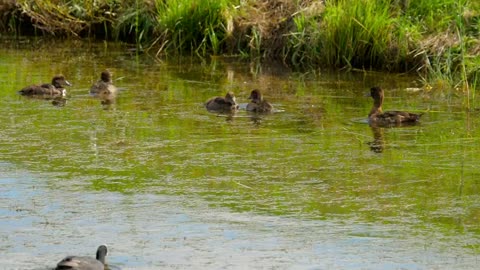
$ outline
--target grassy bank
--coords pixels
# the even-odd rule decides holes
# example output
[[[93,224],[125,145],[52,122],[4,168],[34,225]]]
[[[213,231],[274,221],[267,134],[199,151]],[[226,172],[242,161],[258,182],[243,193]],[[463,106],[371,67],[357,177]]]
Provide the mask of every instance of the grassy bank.
[[[352,69],[376,69],[400,72],[417,72],[430,84],[453,86],[469,91],[480,80],[480,2],[471,0],[331,0],[323,1],[301,0],[216,0],[129,0],[125,1],[109,0],[66,1],[44,0],[4,0],[0,6],[1,31],[19,35],[27,33],[39,35],[74,36],[121,40],[134,43],[157,54],[170,53],[191,53],[203,56],[213,54],[232,54],[250,58],[281,60],[289,65],[304,68],[328,67]]]

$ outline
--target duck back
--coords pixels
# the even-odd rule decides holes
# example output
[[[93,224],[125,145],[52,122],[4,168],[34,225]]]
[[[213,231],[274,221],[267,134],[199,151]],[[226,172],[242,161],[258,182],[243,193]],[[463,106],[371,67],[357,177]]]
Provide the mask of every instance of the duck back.
[[[67,81],[63,75],[57,75],[52,78],[52,83],[46,83],[39,85],[32,85],[25,87],[17,92],[21,95],[28,96],[40,96],[44,95],[51,96],[56,96],[60,95],[64,96],[66,94],[66,90],[62,87],[65,85],[70,86],[71,84]]]
[[[212,111],[229,112],[233,112],[237,110],[238,109],[238,105],[235,100],[234,94],[230,92],[224,97],[216,97],[212,98],[205,103],[205,106],[207,110]]]
[[[43,84],[41,85],[33,85],[25,87],[19,91],[19,94],[26,96],[32,95],[36,95],[51,94],[55,89],[56,88],[52,85],[48,84]]]
[[[71,270],[104,270],[104,264],[94,258],[83,256],[69,256],[60,261],[57,265],[56,270],[70,269]]]
[[[369,117],[370,124],[371,123],[373,123],[379,125],[388,125],[409,124],[413,124],[419,121],[422,115],[423,114],[417,114],[401,111],[388,111],[378,114],[374,114]]]
[[[272,112],[273,108],[273,106],[268,102],[264,100],[261,101],[257,103],[253,102],[248,103],[246,109],[248,111],[259,113],[263,113]]]
[[[106,245],[100,245],[97,249],[96,256],[95,258],[91,257],[83,256],[68,256],[61,260],[57,265],[56,270],[70,269],[71,270],[105,270],[105,258],[108,252]]]

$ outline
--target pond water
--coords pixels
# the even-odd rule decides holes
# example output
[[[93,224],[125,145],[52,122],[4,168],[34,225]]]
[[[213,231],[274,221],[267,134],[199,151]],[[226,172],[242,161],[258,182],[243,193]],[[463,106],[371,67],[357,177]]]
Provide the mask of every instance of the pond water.
[[[157,59],[147,54],[139,54],[124,44],[19,39],[1,41],[0,58],[0,246],[1,269],[52,269],[66,254],[94,255],[97,246],[104,243],[109,246],[108,262],[111,269],[478,269],[480,257],[480,159],[480,111],[466,112],[464,94],[455,91],[421,90],[418,78],[400,74],[365,73],[292,72],[277,64],[256,65],[229,58],[175,58]],[[420,125],[401,128],[370,128],[365,120],[373,101],[365,95],[372,85],[380,85],[386,90],[385,109],[402,109],[424,113]],[[220,115],[206,111],[203,104],[208,98],[234,91],[239,102],[245,103],[252,88],[259,88],[278,111],[269,115],[249,115],[243,109],[233,116]],[[16,92],[26,85],[50,81],[56,73],[63,73],[72,84],[65,103],[19,96]],[[107,106],[87,93],[105,68],[110,68],[120,92],[114,103]]]

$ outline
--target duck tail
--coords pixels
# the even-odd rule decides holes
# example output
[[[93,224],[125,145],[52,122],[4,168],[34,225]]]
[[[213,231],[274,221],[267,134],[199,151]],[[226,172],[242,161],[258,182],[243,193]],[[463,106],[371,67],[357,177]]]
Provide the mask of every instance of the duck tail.
[[[30,89],[23,89],[16,92],[20,95],[28,95],[31,91],[28,90]]]

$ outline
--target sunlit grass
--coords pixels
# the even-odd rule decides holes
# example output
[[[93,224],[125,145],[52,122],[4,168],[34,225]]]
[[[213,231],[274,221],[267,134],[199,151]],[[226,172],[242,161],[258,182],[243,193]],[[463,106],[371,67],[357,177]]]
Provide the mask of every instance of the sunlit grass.
[[[122,38],[140,45],[150,41],[152,35],[153,35],[156,24],[154,11],[151,6],[146,5],[142,0],[130,0],[130,5],[124,5],[122,16],[119,16],[114,27],[115,36],[118,39]]]
[[[480,3],[470,0],[437,0],[395,1],[385,0],[329,1],[219,0],[215,1],[171,0],[129,0],[120,2],[115,0],[85,1],[19,0],[17,10],[12,11],[14,5],[1,17],[4,31],[20,32],[24,19],[11,19],[20,16],[28,16],[39,34],[51,33],[57,36],[91,36],[99,38],[122,40],[134,43],[140,48],[155,50],[157,56],[182,53],[201,56],[231,54],[254,60],[273,59],[302,69],[324,67],[348,70],[357,69],[374,69],[398,72],[414,72],[419,74],[426,84],[443,85],[449,89],[458,88],[465,89],[468,108],[477,86],[480,57]]]
[[[383,65],[388,61],[389,47],[394,41],[395,21],[389,14],[389,1],[379,1],[372,0],[368,1],[359,1],[358,4],[352,4],[351,1],[339,1],[335,4],[327,4],[322,25],[322,42],[323,56],[321,60],[326,62],[328,65],[340,67],[345,66],[376,66]]]
[[[165,1],[156,1],[156,32],[163,34],[163,40],[168,40],[164,49],[168,51],[183,52],[188,51],[195,51],[199,52],[203,55],[209,52],[216,54],[220,52],[220,47],[225,35],[225,24],[226,20],[223,15],[230,1],[226,0],[218,1],[198,0],[200,1],[182,0],[169,0]]]
[[[456,16],[461,15],[454,12],[457,11],[459,6],[467,6],[468,0],[417,0],[415,1],[409,1],[408,7],[407,7],[405,12],[405,16],[411,19],[424,26],[428,31],[435,32],[441,32],[449,28],[451,24],[455,19]]]

